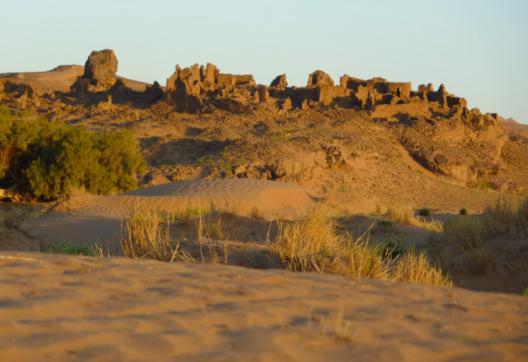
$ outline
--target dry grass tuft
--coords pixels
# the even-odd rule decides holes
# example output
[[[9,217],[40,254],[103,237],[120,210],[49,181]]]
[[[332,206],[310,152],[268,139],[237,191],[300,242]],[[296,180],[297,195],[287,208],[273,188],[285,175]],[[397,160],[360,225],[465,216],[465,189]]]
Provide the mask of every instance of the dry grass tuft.
[[[414,283],[449,287],[453,286],[451,280],[445,276],[441,269],[432,265],[428,257],[424,254],[416,254],[413,250],[399,257],[396,261],[394,269],[394,279]]]
[[[428,258],[424,255],[408,254],[401,257],[394,257],[380,246],[369,244],[367,233],[355,239],[347,235],[338,235],[334,223],[325,214],[322,210],[318,210],[303,219],[289,223],[279,222],[278,233],[274,241],[269,243],[270,252],[278,255],[283,265],[290,270],[299,271],[313,271],[337,274],[353,278],[370,278],[392,280],[400,280],[409,282],[445,286],[451,286],[450,281],[442,274],[440,270],[431,265]]]
[[[445,232],[436,239],[432,239],[429,246],[435,261],[448,270],[469,271],[480,274],[484,274],[496,267],[497,263],[496,256],[488,241],[493,237],[500,234],[517,234],[528,237],[528,198],[518,204],[501,194],[495,204],[487,208],[482,215],[463,215],[455,217],[447,222],[445,226]]]
[[[283,265],[287,268],[294,271],[314,271],[338,274],[356,278],[365,277],[384,279],[388,278],[388,266],[376,248],[372,246],[363,238],[353,239],[347,236],[337,235],[334,223],[326,215],[321,209],[298,221],[290,222],[278,222],[278,232],[274,241],[269,243],[270,252],[278,255]]]
[[[429,244],[431,252],[435,261],[446,269],[465,270],[467,269],[475,273],[484,274],[495,267],[496,260],[487,243],[487,240],[496,233],[499,228],[496,220],[488,215],[481,215],[477,216],[458,216],[446,222],[445,231],[437,240],[433,239]]]
[[[446,223],[444,236],[447,243],[454,245],[457,249],[457,251],[462,252],[476,249],[482,247],[486,238],[488,238],[490,231],[489,224],[481,218],[472,216],[467,216],[463,217],[458,217],[450,220]]]
[[[503,233],[507,232],[512,233],[518,233],[525,236],[528,236],[528,198],[526,198],[520,202],[516,202],[502,194],[498,198],[496,204],[487,208],[485,212],[494,223],[496,233]]]
[[[441,221],[432,219],[428,216],[420,216],[415,213],[412,209],[408,208],[391,206],[386,208],[378,205],[376,208],[376,214],[397,223],[419,227],[430,231],[437,232],[441,232],[444,230],[444,226]],[[430,215],[430,211],[427,209],[421,209],[424,210],[428,210]]]
[[[169,229],[169,219],[158,212],[146,209],[138,208],[132,212],[130,216],[123,221],[122,228],[123,236],[121,242],[121,246],[123,255],[133,258],[148,258],[172,262],[177,255],[179,246],[171,241]]]

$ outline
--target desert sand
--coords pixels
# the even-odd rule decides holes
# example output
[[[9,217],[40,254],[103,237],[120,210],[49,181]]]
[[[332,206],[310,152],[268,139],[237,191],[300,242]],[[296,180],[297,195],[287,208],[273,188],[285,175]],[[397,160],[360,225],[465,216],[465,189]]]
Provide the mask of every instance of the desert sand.
[[[155,186],[113,196],[79,195],[58,204],[45,214],[37,218],[30,219],[25,227],[36,239],[52,242],[69,242],[73,241],[90,243],[119,241],[122,221],[138,208],[143,210],[147,209],[169,214],[191,208],[200,210],[213,208],[247,216],[257,212],[260,217],[288,219],[298,218],[313,208],[316,202],[301,186],[279,182],[245,179],[219,179],[212,180],[184,181]]]
[[[463,290],[367,280],[352,281],[335,276],[274,270],[262,271],[229,266],[178,263],[172,264],[153,261],[118,258],[94,258],[48,255],[37,253],[1,253],[0,260],[2,275],[0,282],[0,360],[11,361],[49,360],[56,361],[94,360],[101,361],[131,360],[184,361],[246,361],[251,360],[270,361],[524,361],[528,352],[528,299],[520,296],[472,292]]]

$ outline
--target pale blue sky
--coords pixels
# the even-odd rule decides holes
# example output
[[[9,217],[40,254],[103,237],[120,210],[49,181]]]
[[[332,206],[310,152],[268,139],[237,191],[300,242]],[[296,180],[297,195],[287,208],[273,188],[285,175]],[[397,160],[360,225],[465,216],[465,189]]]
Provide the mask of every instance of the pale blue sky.
[[[353,1],[349,0],[302,1],[288,0],[251,1],[247,0],[199,1],[139,0],[0,0],[0,72],[46,70],[60,64],[82,64],[92,49],[113,48],[119,58],[119,73],[124,76],[145,81],[159,80],[162,84],[173,71],[174,65],[213,62],[224,72],[255,74],[257,82],[267,84],[279,73],[287,73],[290,84],[304,85],[310,72],[316,69],[324,69],[336,80],[344,73],[364,78],[379,76],[395,81],[412,81],[415,88],[419,83],[444,83],[448,91],[467,98],[471,107],[528,122],[528,1],[520,0],[400,0]]]

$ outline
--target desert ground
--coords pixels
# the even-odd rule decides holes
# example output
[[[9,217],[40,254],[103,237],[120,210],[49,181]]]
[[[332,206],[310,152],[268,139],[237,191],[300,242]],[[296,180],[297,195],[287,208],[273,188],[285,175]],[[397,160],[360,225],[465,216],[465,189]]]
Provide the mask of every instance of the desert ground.
[[[256,84],[252,76],[223,74],[212,64],[177,69],[164,85],[142,83],[117,75],[117,58],[111,49],[91,53],[85,65],[60,66],[48,72],[0,74],[0,271],[0,360],[63,360],[300,361],[339,360],[380,361],[523,361],[528,351],[528,126],[468,107],[465,99],[429,84],[413,89],[410,83],[343,76],[338,84],[320,69],[309,75],[307,87],[288,87],[286,75],[280,75],[267,86]]]
[[[522,361],[528,352],[528,302],[522,297],[503,294],[479,293],[460,289],[434,288],[409,284],[368,280],[355,281],[340,277],[309,273],[294,273],[276,270],[263,271],[229,266],[176,263],[171,264],[146,260],[135,261],[122,258],[94,258],[26,253],[1,253],[2,280],[0,356],[2,360],[46,360],[61,361],[84,360],[154,360],[216,361],[257,359],[264,361],[358,360],[453,361]]]

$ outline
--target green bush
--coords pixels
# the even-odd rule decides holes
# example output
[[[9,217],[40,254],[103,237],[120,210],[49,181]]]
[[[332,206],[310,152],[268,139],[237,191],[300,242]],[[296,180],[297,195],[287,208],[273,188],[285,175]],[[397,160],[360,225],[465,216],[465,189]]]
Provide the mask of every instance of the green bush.
[[[38,118],[27,114],[13,113],[5,109],[0,109],[0,187],[15,187],[18,192],[27,197],[49,200],[65,197],[78,190],[85,190],[92,193],[101,194],[117,191],[127,191],[137,186],[137,175],[142,172],[145,164],[136,141],[130,133],[125,131],[107,132],[92,132],[79,128]]]
[[[46,251],[53,254],[62,254],[77,255],[90,256],[94,256],[95,253],[93,248],[85,245],[79,245],[71,243],[58,243],[56,244],[52,244],[46,247],[45,250]]]

